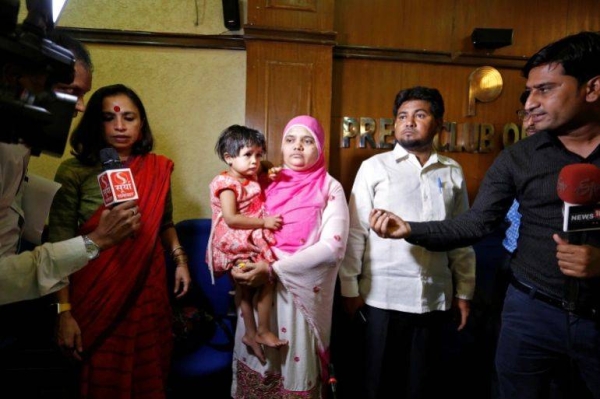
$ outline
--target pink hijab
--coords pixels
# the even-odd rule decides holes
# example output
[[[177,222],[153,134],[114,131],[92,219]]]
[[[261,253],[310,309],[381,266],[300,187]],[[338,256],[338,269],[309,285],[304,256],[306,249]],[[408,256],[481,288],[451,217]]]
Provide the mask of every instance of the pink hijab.
[[[319,154],[316,163],[305,170],[295,171],[285,167],[279,174],[278,179],[266,188],[266,201],[265,205],[267,212],[271,215],[283,215],[283,227],[279,230],[274,232],[277,241],[276,248],[289,253],[294,253],[310,241],[311,234],[316,234],[321,221],[321,214],[326,202],[324,191],[325,178],[327,174],[323,152],[324,140],[324,132],[319,122],[311,116],[303,115],[290,120],[284,130],[282,142],[291,129],[298,126],[307,129],[312,135],[316,141]]]

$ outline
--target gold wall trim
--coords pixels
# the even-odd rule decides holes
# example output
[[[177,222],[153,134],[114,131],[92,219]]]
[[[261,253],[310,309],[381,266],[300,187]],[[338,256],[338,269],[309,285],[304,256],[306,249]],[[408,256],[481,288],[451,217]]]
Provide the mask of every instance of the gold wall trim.
[[[525,65],[527,58],[523,57],[502,56],[469,54],[453,54],[449,52],[438,52],[432,51],[374,47],[338,45],[334,47],[334,58],[349,58],[413,62],[476,66],[489,65],[497,68],[520,69]]]
[[[103,29],[75,28],[56,28],[58,30],[67,32],[83,42],[90,43],[130,45],[158,46],[163,47],[196,48],[238,50],[245,50],[245,45],[243,36],[239,35],[201,35],[147,32]]]

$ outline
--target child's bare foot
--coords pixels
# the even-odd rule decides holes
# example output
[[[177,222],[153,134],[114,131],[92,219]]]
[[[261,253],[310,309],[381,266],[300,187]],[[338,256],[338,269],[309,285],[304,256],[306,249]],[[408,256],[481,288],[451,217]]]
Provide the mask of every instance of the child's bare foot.
[[[255,340],[257,343],[273,348],[279,348],[288,344],[288,341],[279,339],[277,336],[270,331],[265,331],[267,332],[257,333]]]
[[[264,355],[262,347],[258,340],[254,338],[249,336],[247,334],[242,337],[242,341],[245,345],[249,347],[254,354],[260,361],[263,364],[267,363],[266,362],[265,355]]]

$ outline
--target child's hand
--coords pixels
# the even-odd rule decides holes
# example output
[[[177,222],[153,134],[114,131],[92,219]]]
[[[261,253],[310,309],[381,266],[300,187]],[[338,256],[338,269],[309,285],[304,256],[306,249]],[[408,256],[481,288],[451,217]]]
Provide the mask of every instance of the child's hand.
[[[264,220],[264,228],[271,230],[277,230],[281,227],[283,220],[281,216],[279,215],[275,215],[277,216],[267,216],[263,218]]]
[[[278,178],[278,175],[282,168],[281,166],[274,166],[274,167],[269,168],[267,172],[269,180],[274,181]]]
[[[249,261],[247,260],[240,260],[240,261],[236,263],[235,267],[238,271],[243,272],[249,271],[248,270],[246,267],[247,263],[249,263]]]

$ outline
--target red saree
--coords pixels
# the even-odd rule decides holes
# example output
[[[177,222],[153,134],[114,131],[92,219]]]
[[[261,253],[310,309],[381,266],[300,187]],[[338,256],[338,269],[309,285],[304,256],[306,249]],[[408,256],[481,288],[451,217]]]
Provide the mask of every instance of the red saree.
[[[125,399],[136,398],[163,399],[171,354],[171,312],[166,282],[164,253],[159,235],[173,164],[169,159],[153,154],[135,157],[130,166],[133,173],[139,196],[138,204],[142,217],[142,226],[135,236],[101,253],[99,257],[71,277],[70,300],[73,306],[72,313],[81,328],[84,351],[80,383],[81,399]],[[97,226],[103,206],[81,228],[82,235],[91,231]]]

